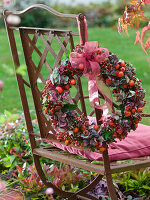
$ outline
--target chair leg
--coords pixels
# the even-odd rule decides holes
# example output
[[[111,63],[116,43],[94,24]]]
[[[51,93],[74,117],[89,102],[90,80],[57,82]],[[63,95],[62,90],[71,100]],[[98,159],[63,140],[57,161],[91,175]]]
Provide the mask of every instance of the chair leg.
[[[105,172],[107,184],[110,197],[111,197],[111,200],[116,200],[118,199],[116,193],[115,188],[113,184],[111,171],[110,167],[110,163],[108,154],[108,150],[105,150],[103,153],[103,157]]]
[[[99,200],[99,199],[87,194],[83,195],[85,196],[77,195],[77,199],[80,200]],[[75,200],[75,199],[74,198],[74,200]]]
[[[62,197],[67,198],[74,194],[74,193],[64,191],[58,188],[50,182],[48,182],[41,166],[40,159],[39,161],[39,156],[34,154],[33,153],[33,157],[36,169],[38,174],[42,181],[46,186],[48,189],[49,187],[53,188],[55,194],[57,194]]]

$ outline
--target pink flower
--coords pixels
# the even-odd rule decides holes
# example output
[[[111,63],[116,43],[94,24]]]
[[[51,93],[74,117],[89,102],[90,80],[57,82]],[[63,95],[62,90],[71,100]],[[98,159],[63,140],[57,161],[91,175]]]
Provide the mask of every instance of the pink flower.
[[[145,0],[144,2],[148,4],[150,4],[150,0]]]
[[[0,91],[2,91],[3,85],[4,84],[3,81],[0,80]]]
[[[54,194],[52,193],[54,192],[53,188],[47,188],[46,193],[48,195]]]
[[[4,4],[10,4],[12,2],[9,0],[4,0]]]
[[[2,190],[2,191],[6,189],[6,184],[4,182],[0,182],[0,190]]]

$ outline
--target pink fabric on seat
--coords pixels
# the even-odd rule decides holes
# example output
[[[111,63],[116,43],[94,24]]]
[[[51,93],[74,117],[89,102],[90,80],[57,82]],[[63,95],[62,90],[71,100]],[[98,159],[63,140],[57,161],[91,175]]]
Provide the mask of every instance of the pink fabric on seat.
[[[136,131],[131,131],[125,139],[121,141],[117,139],[117,143],[113,143],[110,145],[108,150],[110,161],[124,160],[127,159],[135,158],[139,157],[146,156],[150,155],[150,126],[139,124],[138,129],[137,127]],[[82,149],[77,149],[72,147],[59,144],[58,143],[50,142],[52,145],[65,151],[85,157],[91,160],[95,160],[100,161],[102,160],[102,154],[96,152],[86,151]]]

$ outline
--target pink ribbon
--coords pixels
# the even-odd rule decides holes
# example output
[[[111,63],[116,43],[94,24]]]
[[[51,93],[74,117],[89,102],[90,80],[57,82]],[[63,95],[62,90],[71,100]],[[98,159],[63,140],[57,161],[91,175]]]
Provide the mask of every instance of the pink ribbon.
[[[84,32],[85,38],[85,42],[89,41],[88,40],[88,31],[86,18],[84,16],[84,26],[85,34]],[[82,46],[83,42],[80,29],[80,22],[77,16],[76,18],[78,26],[79,33],[80,39],[80,43]]]
[[[99,63],[101,63],[107,59],[109,55],[109,53],[108,49],[99,47],[99,43],[98,41],[88,42],[88,37],[86,19],[84,19],[85,27],[85,44],[83,47],[83,51],[79,53],[73,51],[70,55],[70,59],[72,66],[73,67],[78,69],[81,64],[84,68],[83,74],[88,80],[88,84],[89,96],[90,106],[98,109],[102,109],[103,111],[103,118],[107,117],[108,114],[112,107],[112,100],[111,93],[109,89],[104,82],[101,74],[100,69]],[[100,105],[99,100],[99,92],[104,97],[105,103],[102,105]],[[81,45],[82,43],[82,38],[80,32],[80,28],[79,21],[77,21],[78,23],[80,37]]]
[[[94,42],[86,42],[83,48],[83,52],[82,53],[72,52],[70,55],[70,59],[72,66],[72,67],[77,68],[81,65],[85,67],[84,68],[83,74],[88,80],[88,86],[89,94],[90,106],[98,109],[102,109],[103,111],[103,118],[104,116],[106,117],[108,113],[112,106],[111,94],[109,89],[104,82],[101,74],[100,69],[99,63],[103,62],[104,60],[108,58],[109,54],[109,51],[105,48],[98,48],[98,42],[96,41]],[[102,105],[100,105],[99,100],[99,92],[101,93],[105,100],[105,103]]]

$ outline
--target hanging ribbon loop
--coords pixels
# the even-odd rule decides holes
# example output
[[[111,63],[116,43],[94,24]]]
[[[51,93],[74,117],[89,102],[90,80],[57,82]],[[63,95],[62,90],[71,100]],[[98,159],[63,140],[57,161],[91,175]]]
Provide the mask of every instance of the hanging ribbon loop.
[[[70,60],[73,68],[79,68],[82,66],[84,69],[83,74],[88,80],[88,86],[89,96],[90,106],[95,108],[98,109],[102,109],[103,111],[103,116],[101,117],[106,117],[111,109],[112,107],[112,100],[111,93],[109,89],[104,82],[100,71],[100,67],[99,65],[107,59],[109,55],[109,51],[105,48],[99,47],[99,42],[97,41],[88,42],[88,37],[87,26],[85,16],[84,18],[84,23],[85,39],[85,43],[79,51],[72,52],[70,55]],[[99,100],[99,92],[104,97],[105,103],[102,105],[100,105]],[[80,21],[77,19],[81,44],[82,44],[82,40],[80,26]]]

